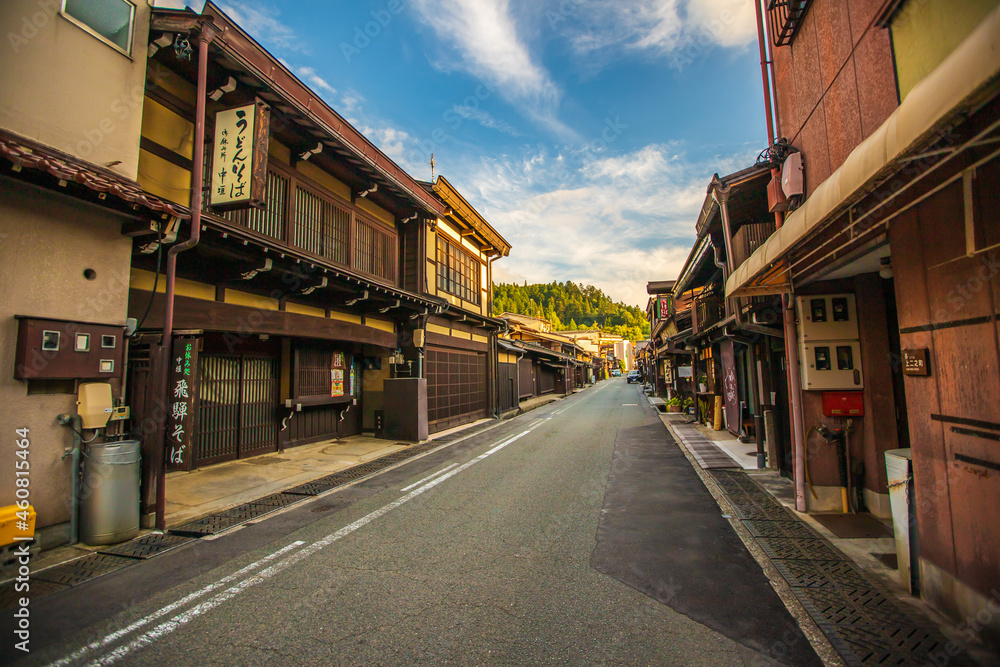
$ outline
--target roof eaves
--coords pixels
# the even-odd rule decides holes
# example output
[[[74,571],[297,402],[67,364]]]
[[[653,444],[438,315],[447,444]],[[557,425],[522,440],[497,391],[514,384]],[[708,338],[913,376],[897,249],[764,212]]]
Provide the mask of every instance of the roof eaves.
[[[423,190],[415,180],[335,111],[318,95],[311,90],[239,26],[214,3],[210,2],[204,8],[202,16],[210,18],[222,32],[213,43],[282,97],[301,114],[311,120],[356,157],[388,182],[393,184],[414,203],[433,215],[444,217],[447,209],[439,200]],[[154,15],[177,15],[176,11],[156,9]]]

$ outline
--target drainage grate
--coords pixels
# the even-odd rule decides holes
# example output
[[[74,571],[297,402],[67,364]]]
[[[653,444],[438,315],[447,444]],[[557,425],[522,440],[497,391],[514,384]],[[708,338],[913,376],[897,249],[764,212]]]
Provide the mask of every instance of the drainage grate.
[[[257,504],[253,501],[188,523],[171,529],[170,532],[176,535],[195,537],[213,535],[278,510],[281,506]]]
[[[846,590],[871,590],[871,584],[854,564],[848,561],[783,560],[775,560],[774,564],[782,575],[791,586],[805,588],[834,587]]]
[[[783,507],[775,503],[769,504],[745,502],[741,503],[737,500],[733,500],[733,507],[738,517],[743,520],[758,521],[788,522],[798,520]]]
[[[174,528],[169,529],[171,533],[177,535],[195,537],[200,537],[208,535],[213,535],[245,522],[247,519],[241,520],[235,517],[229,516],[224,513],[211,515]]]
[[[825,540],[817,538],[808,539],[790,538],[757,538],[758,542],[765,552],[772,559],[787,560],[841,561],[846,560],[845,556],[837,549],[829,545]]]
[[[247,504],[251,505],[277,508],[281,508],[306,500],[301,495],[282,492],[262,497],[251,501]]]
[[[754,537],[761,538],[786,537],[790,538],[811,539],[817,536],[807,525],[796,519],[789,520],[777,521],[758,520],[754,521],[748,520],[743,522]]]
[[[739,517],[792,588],[793,592],[850,667],[875,665],[939,664],[937,658],[945,656],[949,665],[970,665],[965,657],[942,653],[945,641],[935,629],[914,617],[887,594],[859,568],[828,542],[814,533],[754,482],[750,476],[740,472],[712,471],[712,475],[724,492]]]
[[[834,629],[857,660],[852,664],[865,665],[912,665],[915,655],[930,656],[936,653],[947,655],[943,650],[942,640],[936,633],[921,629],[904,630],[898,627],[879,625],[871,626],[839,626]],[[949,661],[948,665],[967,665],[965,661]],[[920,664],[945,664],[928,662]]]
[[[17,582],[11,580],[0,585],[0,610],[5,610],[18,606],[20,598],[27,597],[33,601],[38,598],[68,588],[66,585],[36,579],[34,576],[29,576],[29,591],[17,591],[15,587]]]
[[[100,550],[99,553],[141,559],[147,559],[174,549],[194,540],[191,538],[168,534],[149,534],[109,548]]]
[[[325,492],[337,486],[336,484],[331,484],[325,480],[325,477],[320,479],[297,486],[286,490],[286,494],[302,496],[314,496]]]
[[[91,555],[37,572],[34,576],[38,579],[68,586],[72,586],[122,568],[135,563],[135,559],[119,556],[96,553]]]

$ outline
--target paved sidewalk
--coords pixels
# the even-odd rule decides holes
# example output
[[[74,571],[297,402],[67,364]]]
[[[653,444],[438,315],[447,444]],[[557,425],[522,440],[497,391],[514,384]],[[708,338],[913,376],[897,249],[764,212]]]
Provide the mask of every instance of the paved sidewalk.
[[[286,449],[282,451],[208,466],[191,471],[170,472],[166,479],[166,520],[168,527],[184,523],[194,518],[232,507],[398,451],[416,443],[391,441],[362,435],[344,438],[340,440],[333,439]]]
[[[915,598],[901,595],[883,577],[886,567],[874,575],[851,558],[858,553],[846,553],[836,546],[855,540],[828,540],[829,533],[815,517],[794,513],[785,480],[778,480],[768,471],[743,471],[731,465],[716,466],[704,465],[704,453],[697,453],[707,439],[680,415],[660,417],[696,469],[746,545],[766,571],[773,570],[783,579],[784,600],[808,614],[846,665],[948,665],[997,664],[995,657],[955,636],[951,625]]]

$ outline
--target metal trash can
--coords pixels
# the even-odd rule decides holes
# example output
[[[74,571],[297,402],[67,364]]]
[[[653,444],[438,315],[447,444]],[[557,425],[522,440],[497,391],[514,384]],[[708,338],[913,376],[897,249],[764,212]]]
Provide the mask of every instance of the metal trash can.
[[[140,442],[133,440],[89,444],[84,452],[83,476],[80,487],[80,541],[92,546],[117,543],[131,539],[138,534],[140,522],[140,465],[141,459]]]
[[[912,449],[906,448],[885,451],[888,484],[893,522],[899,574],[901,583],[914,595],[919,589],[917,558],[917,536],[912,471]]]

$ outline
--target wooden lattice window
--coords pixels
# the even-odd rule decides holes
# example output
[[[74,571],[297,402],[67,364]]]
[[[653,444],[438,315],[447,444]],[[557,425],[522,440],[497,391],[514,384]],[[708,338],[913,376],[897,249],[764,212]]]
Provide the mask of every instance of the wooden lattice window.
[[[305,348],[301,348],[297,351],[296,380],[296,393],[299,397],[318,396],[329,396],[331,391],[331,370],[333,351]]]
[[[476,304],[480,304],[480,263],[470,255],[454,244],[449,241],[439,234],[437,241],[437,288],[465,300]]]
[[[282,239],[284,232],[289,186],[289,178],[273,170],[268,170],[265,192],[265,208],[251,208],[227,211],[219,214],[225,219],[275,239]]]
[[[293,244],[304,250],[326,258],[347,267],[349,259],[349,240],[351,213],[348,209],[299,185],[296,189],[295,216],[293,231]]]
[[[354,268],[363,272],[392,282],[396,282],[396,251],[397,237],[377,225],[356,217],[355,233],[353,241]]]

